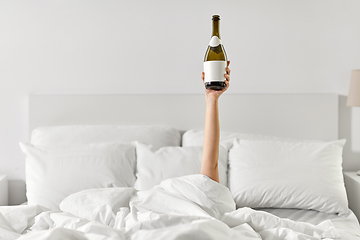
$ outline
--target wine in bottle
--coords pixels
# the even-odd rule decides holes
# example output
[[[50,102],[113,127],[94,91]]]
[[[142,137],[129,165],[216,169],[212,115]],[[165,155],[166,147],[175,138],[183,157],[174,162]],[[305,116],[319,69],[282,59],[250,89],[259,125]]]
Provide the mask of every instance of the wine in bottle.
[[[221,41],[219,31],[219,27],[220,15],[212,15],[213,27],[213,31],[211,39],[204,58],[205,86],[206,89],[222,90],[226,88],[226,86],[224,74],[226,73],[227,61],[227,56],[224,48]]]

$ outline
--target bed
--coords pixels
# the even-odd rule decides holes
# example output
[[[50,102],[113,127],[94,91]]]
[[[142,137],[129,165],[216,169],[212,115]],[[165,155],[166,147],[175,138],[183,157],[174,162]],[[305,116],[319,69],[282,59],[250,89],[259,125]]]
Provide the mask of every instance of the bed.
[[[204,112],[204,100],[202,95],[33,95],[29,96],[29,142],[20,142],[20,148],[26,155],[26,178],[28,203],[20,206],[0,206],[0,239],[56,239],[273,239],[360,239],[360,227],[355,215],[348,207],[341,166],[343,147],[346,141],[338,138],[338,96],[334,94],[279,94],[233,95],[223,95],[220,101],[221,140],[219,159],[220,184],[198,173],[201,165]]]

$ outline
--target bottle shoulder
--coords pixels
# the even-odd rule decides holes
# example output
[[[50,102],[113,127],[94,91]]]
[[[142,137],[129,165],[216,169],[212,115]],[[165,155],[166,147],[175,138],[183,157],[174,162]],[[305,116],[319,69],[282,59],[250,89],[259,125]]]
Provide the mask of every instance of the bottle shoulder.
[[[227,61],[227,56],[224,48],[222,44],[218,44],[220,45],[214,47],[210,46],[209,45],[205,54],[204,61]]]

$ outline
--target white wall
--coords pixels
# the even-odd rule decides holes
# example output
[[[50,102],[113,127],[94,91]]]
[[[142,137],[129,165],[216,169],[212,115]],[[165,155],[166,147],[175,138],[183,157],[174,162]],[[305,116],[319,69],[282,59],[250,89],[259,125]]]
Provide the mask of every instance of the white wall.
[[[10,200],[12,204],[21,203],[24,177],[24,157],[18,146],[18,141],[28,141],[27,110],[27,96],[34,93],[59,94],[84,93],[88,94],[203,93],[200,77],[203,57],[211,32],[211,14],[221,15],[221,36],[231,62],[232,75],[230,93],[336,93],[347,96],[351,70],[360,67],[360,16],[357,11],[360,7],[360,0],[236,0],[220,1],[208,0],[186,1],[153,0],[149,1],[99,0],[34,0],[30,1],[0,0],[0,174],[7,174],[11,181]],[[350,138],[344,164],[345,170],[360,170],[360,108],[347,108],[342,100],[340,123],[340,136]]]

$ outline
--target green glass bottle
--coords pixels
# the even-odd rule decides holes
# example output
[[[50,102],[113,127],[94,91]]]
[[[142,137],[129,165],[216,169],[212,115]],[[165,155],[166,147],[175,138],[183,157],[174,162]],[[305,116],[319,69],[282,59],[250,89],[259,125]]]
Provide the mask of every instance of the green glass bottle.
[[[225,79],[224,74],[226,73],[227,61],[227,56],[223,45],[222,44],[219,32],[219,27],[220,15],[212,15],[213,27],[213,31],[211,39],[204,58],[205,86],[206,89],[222,90],[226,88]]]

